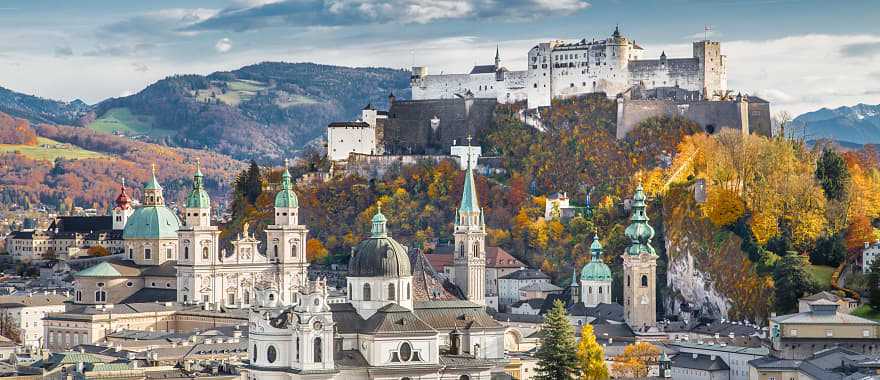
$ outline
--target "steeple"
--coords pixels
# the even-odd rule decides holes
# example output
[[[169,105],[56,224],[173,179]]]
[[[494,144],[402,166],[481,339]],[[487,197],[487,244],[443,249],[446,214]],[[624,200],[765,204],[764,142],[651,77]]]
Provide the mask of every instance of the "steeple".
[[[144,188],[144,199],[143,203],[145,207],[156,206],[164,206],[163,190],[156,177],[156,164],[151,164],[151,179],[146,184]]]
[[[645,253],[652,255],[656,254],[654,249],[651,245],[651,240],[654,235],[654,230],[648,223],[649,219],[646,213],[646,197],[642,185],[639,184],[633,197],[632,207],[631,224],[626,228],[625,233],[632,243],[626,253],[630,255],[638,255]]]
[[[288,169],[289,163],[285,158],[284,163],[284,168],[281,177],[281,189],[276,195],[274,203],[275,213],[275,225],[298,225],[298,199],[295,193],[292,189],[292,185],[291,176]]]
[[[372,223],[371,238],[380,238],[387,237],[387,231],[386,226],[387,220],[385,216],[381,213],[381,202],[377,202],[377,210],[376,214],[372,217]]]
[[[203,175],[200,169],[200,160],[196,158],[196,170],[193,179],[193,187],[186,200],[186,208],[191,209],[206,209],[210,208],[210,199],[207,193],[204,189],[203,179]]]
[[[472,166],[472,156],[470,146],[471,137],[468,135],[468,142],[467,165],[460,206],[458,210],[458,216],[456,224],[461,225],[482,225],[482,211],[479,206]]]
[[[500,49],[498,45],[496,45],[495,65],[495,68],[497,71],[500,67],[501,60],[500,55]]]

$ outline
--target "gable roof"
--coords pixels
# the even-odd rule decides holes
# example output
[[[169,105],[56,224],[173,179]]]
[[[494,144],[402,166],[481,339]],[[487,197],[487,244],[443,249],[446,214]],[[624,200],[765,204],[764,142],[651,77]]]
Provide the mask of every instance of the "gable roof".
[[[411,311],[395,303],[391,303],[377,310],[378,311],[367,320],[360,332],[371,334],[410,333],[436,334],[437,331],[420,319]]]
[[[698,354],[693,354],[681,353],[672,358],[672,367],[692,369],[707,371],[711,372],[716,371],[728,371],[730,368],[720,357],[716,356],[713,358],[708,355]]]
[[[141,267],[131,261],[118,259],[111,259],[87,268],[73,274],[76,277],[136,277],[141,275]]]

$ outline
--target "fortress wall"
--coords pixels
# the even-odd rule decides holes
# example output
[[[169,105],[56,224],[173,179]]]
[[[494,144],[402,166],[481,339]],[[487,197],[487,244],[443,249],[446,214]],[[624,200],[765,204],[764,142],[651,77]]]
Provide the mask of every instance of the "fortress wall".
[[[673,102],[658,100],[636,100],[622,101],[618,100],[617,127],[616,137],[621,140],[642,121],[651,117],[679,115],[679,111]]]
[[[770,123],[769,104],[764,102],[714,101],[704,101],[681,103],[665,100],[618,100],[617,127],[616,137],[621,140],[642,121],[650,117],[663,116],[680,116],[690,119],[698,124],[706,131],[714,134],[724,129],[731,129],[747,134],[751,132],[765,136],[770,136]],[[751,123],[755,125],[754,129],[750,128]]]
[[[664,62],[660,60],[653,60],[631,61],[629,67],[630,83],[634,85],[641,83],[647,88],[662,87],[672,87],[676,86],[691,91],[702,91],[703,89],[701,70],[698,60],[691,58],[685,59],[668,59]]]
[[[499,89],[504,88],[504,82],[496,81],[495,73],[487,74],[464,74],[430,75],[413,79],[412,84],[412,96],[413,100],[433,99],[452,99],[456,98],[456,94],[463,94],[470,90],[475,98],[498,98]]]

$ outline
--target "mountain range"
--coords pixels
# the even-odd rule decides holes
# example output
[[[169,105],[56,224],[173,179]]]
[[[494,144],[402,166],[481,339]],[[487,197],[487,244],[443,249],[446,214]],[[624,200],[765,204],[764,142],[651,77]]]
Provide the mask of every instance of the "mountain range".
[[[844,106],[833,109],[823,108],[819,110],[803,114],[793,119],[791,126],[795,129],[791,132],[795,137],[803,133],[810,140],[816,140],[825,139],[834,140],[845,145],[880,144],[880,105],[858,104],[850,107]]]
[[[175,147],[206,149],[241,159],[254,159],[263,163],[278,163],[282,157],[295,155],[325,133],[326,125],[333,121],[350,120],[358,116],[361,109],[369,103],[377,107],[386,107],[391,93],[400,98],[409,98],[409,72],[387,68],[353,68],[303,63],[263,62],[231,71],[217,72],[207,75],[174,75],[156,82],[133,95],[105,100],[94,105],[87,105],[81,101],[61,102],[20,94],[4,89],[0,90],[0,111],[36,123],[60,124],[86,127],[97,131]]]

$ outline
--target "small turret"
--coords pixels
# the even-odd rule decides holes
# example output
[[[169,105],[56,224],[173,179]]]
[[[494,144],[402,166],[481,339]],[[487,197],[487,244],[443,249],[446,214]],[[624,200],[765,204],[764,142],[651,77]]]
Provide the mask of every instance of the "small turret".
[[[276,195],[274,204],[275,212],[275,225],[298,225],[298,199],[292,188],[291,176],[288,169],[289,164],[286,159],[284,162],[284,170],[282,174],[281,185],[281,189]]]
[[[133,213],[133,209],[131,206],[131,198],[127,195],[125,185],[125,180],[123,177],[121,185],[120,192],[115,201],[115,206],[111,212],[113,220],[113,230],[123,230],[127,222],[129,216]]]
[[[164,206],[163,189],[159,183],[156,176],[156,164],[151,164],[151,177],[144,187],[144,199],[143,203],[145,207],[154,206]]]
[[[210,225],[210,199],[207,193],[204,189],[203,179],[203,175],[200,169],[200,162],[197,158],[196,163],[196,170],[193,177],[193,187],[186,200],[185,205],[185,223],[189,226],[206,226]]]

